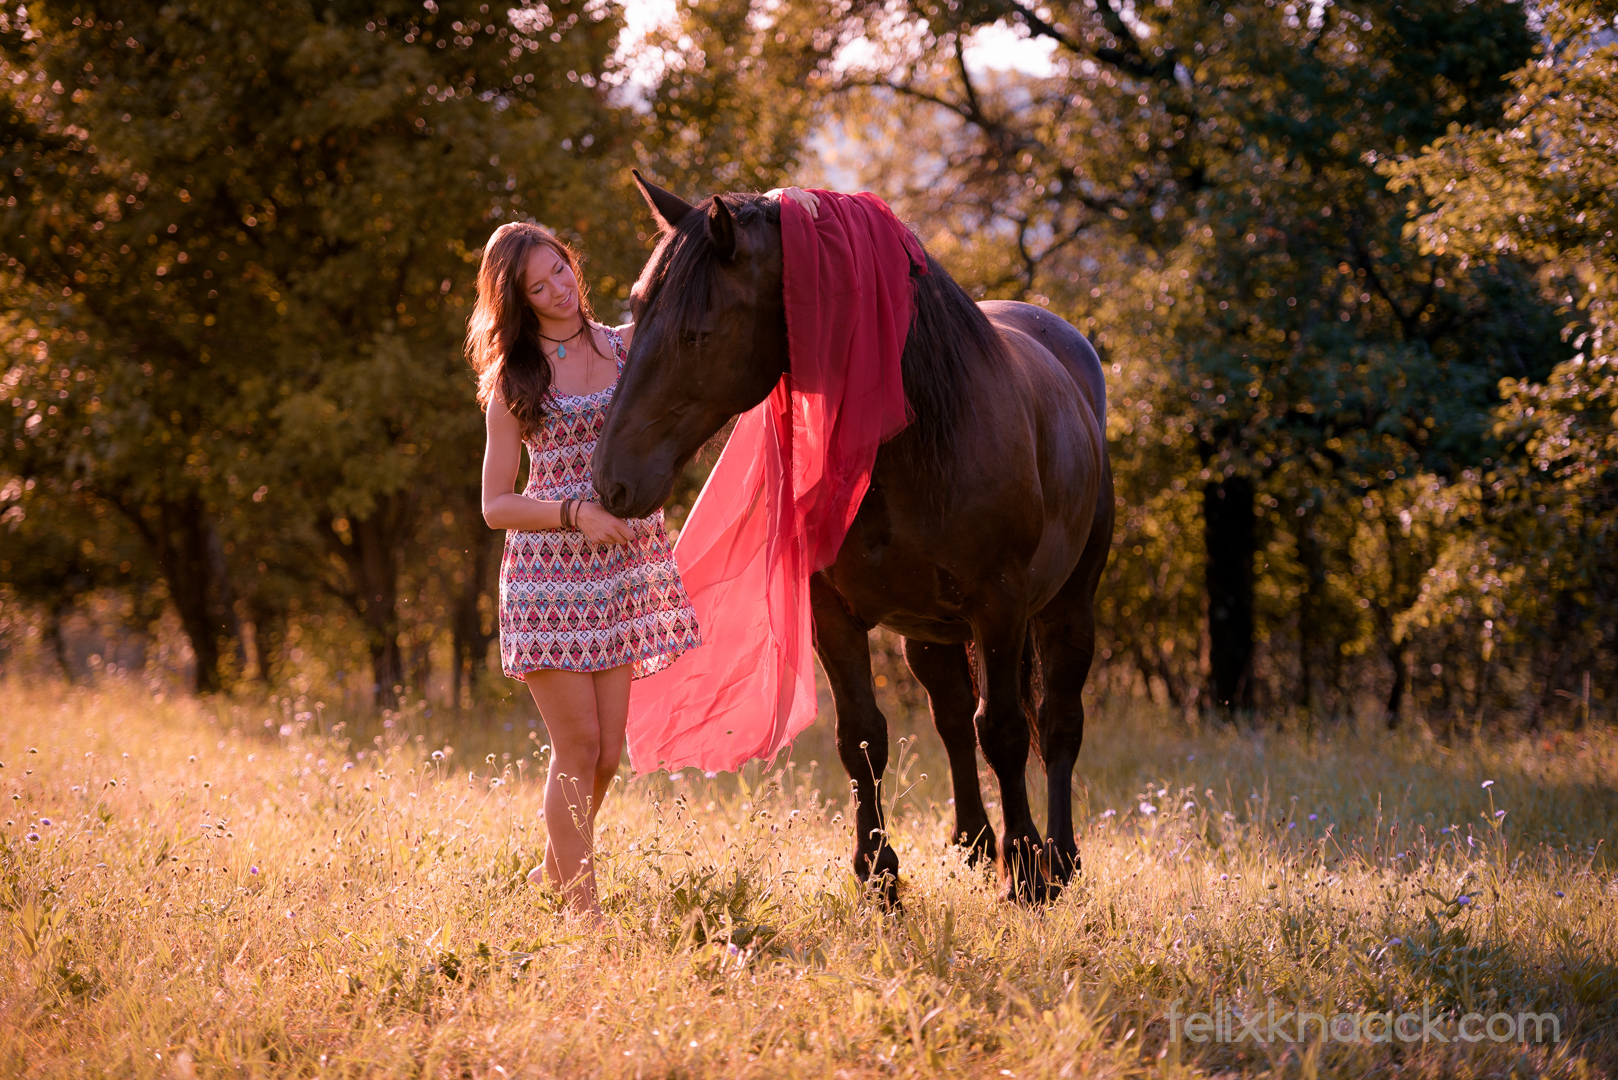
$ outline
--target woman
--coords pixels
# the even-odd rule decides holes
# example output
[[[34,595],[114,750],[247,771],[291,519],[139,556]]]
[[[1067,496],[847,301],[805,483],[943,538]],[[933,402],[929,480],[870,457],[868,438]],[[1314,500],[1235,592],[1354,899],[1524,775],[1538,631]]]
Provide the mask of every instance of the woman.
[[[483,514],[489,527],[508,530],[500,581],[501,664],[507,676],[525,680],[547,726],[552,755],[543,801],[548,836],[543,865],[529,879],[549,878],[573,910],[600,919],[592,855],[594,818],[621,762],[631,679],[658,671],[701,641],[697,621],[678,575],[660,510],[645,519],[619,520],[596,503],[589,463],[632,338],[633,325],[610,329],[594,320],[576,252],[537,225],[511,222],[496,230],[483,252],[465,352],[479,376],[478,401],[486,412],[487,439],[482,481]],[[793,198],[814,214],[815,196],[791,187],[770,194]],[[525,492],[513,491],[524,445],[531,461]]]

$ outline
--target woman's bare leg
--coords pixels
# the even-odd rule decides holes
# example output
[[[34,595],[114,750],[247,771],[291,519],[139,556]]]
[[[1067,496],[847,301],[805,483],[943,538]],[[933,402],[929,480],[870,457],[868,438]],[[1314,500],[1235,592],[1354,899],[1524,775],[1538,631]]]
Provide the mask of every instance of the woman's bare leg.
[[[590,821],[592,835],[596,815],[601,807],[620,765],[624,746],[631,679],[631,667],[627,664],[604,671],[593,673],[597,713],[600,733],[597,766],[593,782]]]
[[[602,726],[598,715],[595,678],[592,674],[545,669],[527,674],[526,681],[546,726],[552,752],[543,801],[548,838],[544,863],[546,876],[562,891],[570,907],[579,911],[597,911],[592,848],[592,826],[595,802],[594,785],[600,766]]]

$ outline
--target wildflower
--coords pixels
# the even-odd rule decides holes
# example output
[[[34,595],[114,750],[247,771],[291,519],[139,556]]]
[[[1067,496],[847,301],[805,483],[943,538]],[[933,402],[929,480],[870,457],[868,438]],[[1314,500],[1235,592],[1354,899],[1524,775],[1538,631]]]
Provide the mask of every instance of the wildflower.
[[[1189,762],[1194,762],[1196,758],[1196,754],[1189,754],[1187,760]]]
[[[31,831],[25,835],[25,840],[31,843],[37,843],[40,839],[40,835],[36,832]]]
[[[1296,828],[1296,821],[1288,823],[1287,827],[1289,831]]]
[[[431,755],[432,760],[437,761],[443,761],[445,754],[440,750],[434,750]]]
[[[1446,826],[1440,830],[1441,834],[1449,834],[1451,831],[1450,827]]]
[[[282,724],[279,728],[279,736],[286,737],[292,735],[293,729],[290,724]]]
[[[704,774],[707,779],[715,779],[718,775],[717,771],[708,771],[704,773]]]
[[[1564,892],[1560,890],[1554,891],[1554,896],[1558,898],[1564,898]]]
[[[1109,808],[1100,816],[1103,818],[1110,818],[1116,816],[1117,811],[1113,808]]]
[[[1498,818],[1505,816],[1507,811],[1504,809],[1500,809],[1495,811],[1495,817]]]
[[[1157,808],[1149,802],[1141,802],[1139,805],[1139,812],[1144,815],[1151,815],[1157,813]]]
[[[1397,937],[1393,937],[1390,942],[1391,945],[1398,946],[1403,944],[1402,939]]]
[[[40,823],[42,826],[49,827],[53,824],[52,820],[48,818],[41,818]]]
[[[353,762],[345,762],[342,771],[345,772],[352,770],[355,766]]]
[[[1196,804],[1191,800],[1186,800],[1182,806],[1182,810],[1188,810],[1194,808]]]
[[[1468,906],[1471,902],[1471,898],[1465,895],[1461,895],[1457,897],[1455,902],[1460,906]]]
[[[1222,874],[1219,876],[1219,880],[1224,881],[1229,881],[1229,874]]]
[[[259,868],[255,865],[249,867],[249,874],[255,876],[259,874]]]
[[[1481,786],[1483,789],[1487,789],[1494,785],[1495,781],[1491,779],[1482,782]]]
[[[1318,820],[1318,814],[1312,813],[1308,815],[1308,820],[1312,822]]]

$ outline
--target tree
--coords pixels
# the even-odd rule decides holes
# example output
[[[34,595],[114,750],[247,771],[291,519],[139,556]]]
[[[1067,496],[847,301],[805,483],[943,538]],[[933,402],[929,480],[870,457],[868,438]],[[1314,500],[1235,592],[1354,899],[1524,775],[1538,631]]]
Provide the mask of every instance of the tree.
[[[1286,662],[1271,641],[1267,676],[1281,699],[1318,704],[1322,684],[1339,686],[1343,636],[1393,635],[1393,619],[1370,615],[1414,602],[1413,594],[1365,596],[1347,566],[1348,539],[1367,510],[1400,512],[1393,499],[1418,472],[1451,476],[1489,456],[1489,411],[1501,375],[1541,376],[1556,358],[1555,328],[1522,269],[1510,261],[1479,269],[1405,239],[1406,200],[1389,194],[1374,162],[1422,146],[1454,123],[1487,123],[1500,114],[1505,76],[1528,57],[1534,41],[1521,6],[1502,2],[1334,3],[1318,10],[1279,1],[1123,7],[1108,0],[1043,7],[993,0],[981,4],[909,4],[910,19],[895,33],[874,9],[858,8],[841,30],[890,42],[877,63],[829,78],[855,95],[848,126],[904,128],[904,138],[882,162],[905,178],[889,188],[908,209],[958,238],[959,253],[988,294],[1035,299],[1095,330],[1098,344],[1125,369],[1114,415],[1130,436],[1119,469],[1124,498],[1156,500],[1174,475],[1200,488],[1209,696],[1225,707],[1255,704],[1257,639],[1291,626],[1294,659]],[[969,34],[998,20],[1056,44],[1050,77],[976,75],[966,61]],[[1378,646],[1393,666],[1391,701],[1406,679],[1400,644],[1388,636]],[[1166,380],[1129,372],[1145,363],[1169,365]],[[1124,534],[1120,552],[1151,548],[1150,538]],[[1180,466],[1166,475],[1153,464],[1173,448]],[[906,101],[897,120],[879,114]],[[1130,474],[1159,478],[1135,487]]]
[[[1479,527],[1454,536],[1412,620],[1447,628],[1466,626],[1484,634],[1491,652],[1525,651],[1534,720],[1561,695],[1589,702],[1591,667],[1610,674],[1618,664],[1618,264],[1618,199],[1618,7],[1609,0],[1565,0],[1540,8],[1545,45],[1540,55],[1512,75],[1513,94],[1500,127],[1456,125],[1424,152],[1384,166],[1396,188],[1412,193],[1412,229],[1426,251],[1485,265],[1521,258],[1537,264],[1539,285],[1568,321],[1566,332],[1576,352],[1543,378],[1503,378],[1496,430],[1511,450],[1468,491]]]
[[[220,686],[243,599],[273,618],[276,592],[258,587],[270,559],[241,557],[273,538],[279,555],[350,606],[366,631],[380,701],[403,679],[398,591],[402,557],[427,516],[437,517],[444,472],[423,464],[443,454],[462,478],[475,474],[478,432],[469,379],[457,352],[479,244],[499,221],[526,214],[561,225],[603,217],[620,113],[606,99],[617,23],[610,11],[581,4],[522,7],[490,16],[486,3],[241,3],[130,8],[113,20],[87,3],[38,3],[0,24],[6,90],[4,248],[12,305],[40,326],[50,361],[16,381],[4,469],[18,475],[63,477],[119,508],[151,549],[197,654],[197,689]]]

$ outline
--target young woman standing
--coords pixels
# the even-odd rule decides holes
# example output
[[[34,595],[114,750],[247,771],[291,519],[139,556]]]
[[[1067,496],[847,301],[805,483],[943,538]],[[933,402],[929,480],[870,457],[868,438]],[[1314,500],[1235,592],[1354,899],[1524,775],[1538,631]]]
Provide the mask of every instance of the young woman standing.
[[[478,399],[485,410],[487,438],[482,480],[482,508],[488,526],[508,531],[500,578],[499,615],[502,668],[508,676],[525,681],[545,723],[553,751],[543,799],[548,838],[543,864],[529,875],[535,881],[542,872],[562,893],[573,910],[600,918],[592,856],[594,820],[621,761],[631,680],[658,670],[701,642],[697,621],[676,569],[660,510],[645,519],[619,520],[596,503],[589,463],[632,338],[633,325],[612,329],[594,321],[577,256],[568,246],[535,224],[509,223],[495,230],[483,253],[465,350],[479,378]],[[524,446],[530,461],[529,481],[521,495],[513,491]],[[815,211],[814,196],[791,187],[780,193]]]

